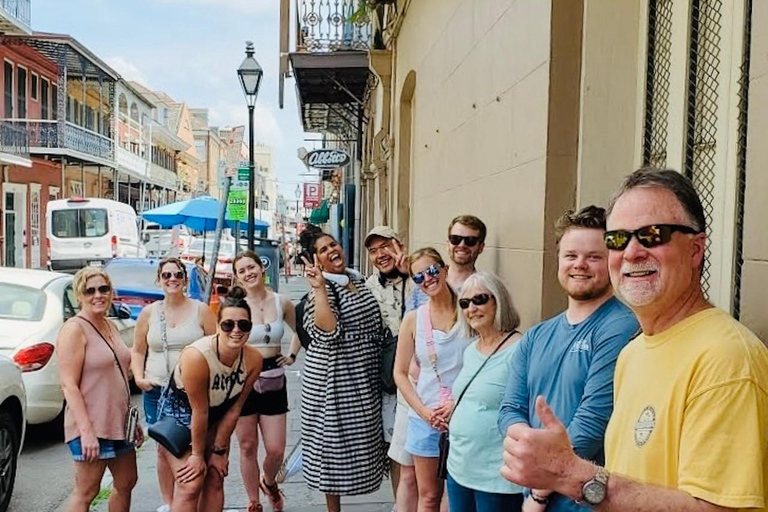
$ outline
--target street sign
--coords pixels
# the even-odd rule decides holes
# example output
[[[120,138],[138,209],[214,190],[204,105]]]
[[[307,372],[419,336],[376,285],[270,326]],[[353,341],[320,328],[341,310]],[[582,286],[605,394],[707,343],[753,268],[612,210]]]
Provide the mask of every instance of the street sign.
[[[249,178],[249,173],[250,169],[248,168],[239,168],[237,171],[237,177],[238,181],[243,181],[248,182]]]
[[[316,208],[320,206],[322,197],[322,187],[321,183],[304,183],[304,208]]]
[[[230,133],[227,142],[227,152],[226,165],[224,173],[226,177],[234,177],[237,171],[245,130],[244,126],[233,127]]]
[[[230,190],[227,203],[228,207],[229,217],[233,220],[242,222],[247,220],[247,190]]]

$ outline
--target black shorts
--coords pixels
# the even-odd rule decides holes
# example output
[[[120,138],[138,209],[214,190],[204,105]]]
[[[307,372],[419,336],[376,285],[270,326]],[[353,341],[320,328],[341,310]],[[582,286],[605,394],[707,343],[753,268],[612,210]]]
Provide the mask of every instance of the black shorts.
[[[285,414],[289,411],[286,378],[283,376],[283,385],[279,390],[260,393],[252,389],[249,394],[240,413],[240,417],[249,416],[256,414],[268,416],[273,416]],[[276,368],[277,357],[264,359],[262,371],[264,371]]]

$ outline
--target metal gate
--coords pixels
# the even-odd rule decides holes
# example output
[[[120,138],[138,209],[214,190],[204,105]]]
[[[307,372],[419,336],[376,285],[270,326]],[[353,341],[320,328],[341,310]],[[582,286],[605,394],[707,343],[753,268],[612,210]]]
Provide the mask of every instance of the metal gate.
[[[648,28],[648,40],[646,70],[645,119],[643,153],[643,165],[659,168],[667,167],[667,147],[669,123],[672,22],[673,0],[650,0],[649,5]]]

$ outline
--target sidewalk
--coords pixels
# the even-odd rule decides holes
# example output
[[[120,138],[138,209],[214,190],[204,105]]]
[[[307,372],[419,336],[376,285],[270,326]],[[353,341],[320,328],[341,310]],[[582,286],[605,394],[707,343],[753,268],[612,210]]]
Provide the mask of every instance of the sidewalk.
[[[138,452],[137,461],[139,480],[134,490],[131,511],[136,512],[154,512],[161,503],[156,477],[156,444],[150,438]],[[299,473],[280,487],[286,495],[284,511],[289,512],[318,512],[326,510],[324,495],[308,488]],[[303,356],[303,351],[295,364],[287,369],[289,404],[286,457],[300,439],[300,397]],[[233,434],[229,473],[225,481],[225,511],[246,511],[249,501],[243,485],[239,467],[239,451],[236,438]],[[370,495],[342,498],[342,507],[345,512],[390,512],[393,505],[391,486],[389,480],[385,480],[378,492]],[[280,291],[296,303],[309,289],[308,284],[303,277],[290,277],[288,284],[281,275]],[[107,504],[106,500],[91,509],[100,512],[107,512]],[[282,341],[284,350],[287,354],[289,339],[287,332]],[[262,501],[265,511],[270,511],[267,499],[262,496]],[[263,460],[263,453],[260,449],[260,460]]]

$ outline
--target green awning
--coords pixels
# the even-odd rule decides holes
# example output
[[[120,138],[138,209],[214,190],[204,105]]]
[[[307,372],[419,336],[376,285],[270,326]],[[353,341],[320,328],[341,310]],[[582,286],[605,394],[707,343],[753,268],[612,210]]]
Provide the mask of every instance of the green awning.
[[[327,223],[329,219],[329,206],[327,200],[323,200],[320,207],[313,209],[310,214],[309,219],[309,223],[317,225]]]

